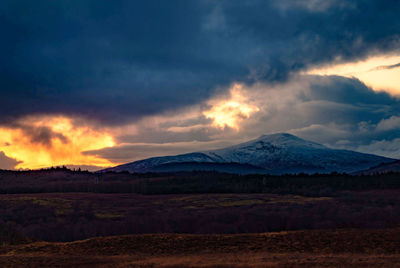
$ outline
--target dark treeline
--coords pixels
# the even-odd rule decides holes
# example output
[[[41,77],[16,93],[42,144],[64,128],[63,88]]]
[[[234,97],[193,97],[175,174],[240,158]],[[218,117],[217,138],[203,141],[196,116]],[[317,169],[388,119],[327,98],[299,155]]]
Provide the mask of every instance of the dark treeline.
[[[400,173],[395,173],[355,176],[344,174],[320,174],[308,175],[304,174],[275,176],[261,175],[240,175],[212,172],[153,173],[140,174],[118,173],[93,173],[85,171],[74,171],[63,168],[56,168],[47,170],[31,171],[0,171],[0,193],[4,194],[25,193],[70,192],[115,193],[162,194],[203,193],[266,193],[289,194],[299,194],[309,196],[327,196],[334,195],[336,191],[353,190],[396,189],[400,189]]]

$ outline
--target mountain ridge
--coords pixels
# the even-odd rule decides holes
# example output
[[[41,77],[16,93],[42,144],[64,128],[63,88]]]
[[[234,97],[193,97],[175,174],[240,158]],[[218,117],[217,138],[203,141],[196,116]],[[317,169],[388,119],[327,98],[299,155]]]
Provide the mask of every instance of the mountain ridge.
[[[312,141],[305,140],[291,134],[285,133],[277,133],[269,135],[262,135],[256,139],[224,148],[215,150],[194,152],[172,156],[168,156],[154,157],[136,161],[100,171],[101,172],[114,171],[116,172],[125,171],[132,173],[154,172],[158,166],[168,164],[175,171],[179,170],[178,165],[183,166],[182,163],[210,163],[205,165],[213,163],[217,172],[219,164],[225,164],[229,163],[234,166],[236,164],[240,170],[244,167],[239,165],[250,165],[256,168],[260,168],[260,173],[278,174],[291,173],[322,173],[341,172],[351,173],[371,168],[382,163],[389,163],[395,161],[394,159],[346,150],[333,149]],[[194,164],[193,170],[197,170],[202,165]],[[185,165],[185,171],[191,168],[187,165]],[[163,171],[169,171],[164,168]]]
[[[365,170],[360,171],[354,174],[358,175],[367,175],[384,174],[394,172],[399,173],[400,171],[400,160],[397,160],[397,161],[386,163],[382,163],[376,166],[370,168],[366,170]]]

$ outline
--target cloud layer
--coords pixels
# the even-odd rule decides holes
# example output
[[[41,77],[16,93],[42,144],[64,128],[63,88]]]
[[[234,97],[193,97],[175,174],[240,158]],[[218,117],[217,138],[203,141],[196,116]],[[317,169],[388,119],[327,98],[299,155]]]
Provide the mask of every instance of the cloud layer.
[[[396,158],[400,158],[399,140],[400,132],[400,100],[386,93],[374,91],[358,80],[337,76],[322,76],[298,75],[283,83],[270,83],[262,82],[251,85],[242,85],[242,94],[246,96],[247,105],[251,105],[259,109],[244,120],[237,119],[237,128],[227,126],[223,128],[204,118],[204,111],[208,111],[208,106],[201,106],[193,107],[191,111],[182,111],[165,116],[149,117],[131,126],[134,134],[116,136],[118,146],[111,148],[92,151],[86,153],[120,162],[127,162],[153,156],[191,152],[223,147],[248,140],[264,134],[279,132],[290,132],[303,138],[319,142],[331,147],[348,149],[377,154]],[[220,103],[225,97],[228,102],[232,97],[224,93],[210,103]],[[237,89],[237,84],[233,84],[231,90]]]
[[[162,2],[158,1],[103,1],[95,0],[69,1],[64,0],[56,1],[3,0],[0,5],[0,30],[6,38],[1,42],[0,85],[2,96],[0,100],[0,122],[6,124],[22,116],[36,114],[61,114],[90,118],[107,125],[121,125],[148,116],[202,102],[214,94],[219,86],[225,88],[233,82],[281,81],[287,79],[288,75],[310,65],[329,62],[336,59],[349,60],[363,57],[372,53],[392,51],[399,48],[400,6],[397,1],[318,1],[273,1],[255,0],[243,2],[231,1],[194,1],[174,0]]]

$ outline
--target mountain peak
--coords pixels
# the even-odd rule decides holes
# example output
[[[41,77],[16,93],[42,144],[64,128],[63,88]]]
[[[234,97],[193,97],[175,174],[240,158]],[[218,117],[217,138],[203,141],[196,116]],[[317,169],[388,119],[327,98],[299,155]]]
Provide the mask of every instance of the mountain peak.
[[[314,142],[306,140],[303,139],[291,134],[287,133],[276,133],[272,134],[262,135],[260,137],[252,141],[249,142],[252,143],[266,143],[277,146],[292,147],[309,147],[318,148],[323,149],[321,148],[326,148],[324,145]]]
[[[271,174],[298,173],[302,172],[307,173],[313,173],[318,172],[322,173],[337,172],[353,172],[367,169],[380,163],[392,162],[392,159],[350,151],[332,149],[311,141],[305,140],[288,133],[274,133],[276,134],[263,135],[256,139],[222,149],[192,153],[180,155],[151,158],[134,162],[109,169],[114,171],[147,172],[168,168],[175,170],[191,168],[194,170],[212,168],[226,172],[230,170],[240,170],[243,174],[244,165],[251,165],[253,173],[257,168]]]
[[[265,134],[261,135],[257,140],[261,140],[278,139],[288,139],[297,140],[301,140],[300,138],[294,135],[288,133],[280,132],[281,133]]]
[[[296,137],[296,136],[289,133],[283,132],[278,132],[276,133],[268,134],[264,134],[260,136],[260,138],[263,137],[270,137],[274,136],[279,137],[277,136],[286,137]]]

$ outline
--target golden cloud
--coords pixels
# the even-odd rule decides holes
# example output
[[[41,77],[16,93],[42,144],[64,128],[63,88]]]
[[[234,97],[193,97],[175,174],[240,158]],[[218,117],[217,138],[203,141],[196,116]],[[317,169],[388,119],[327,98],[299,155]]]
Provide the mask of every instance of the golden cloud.
[[[22,161],[14,168],[29,169],[35,169],[53,166],[68,165],[86,165],[102,167],[107,167],[115,164],[108,160],[94,156],[81,154],[85,151],[92,150],[115,146],[115,143],[112,135],[106,131],[93,129],[87,126],[74,126],[72,119],[62,116],[42,116],[40,117],[28,117],[20,120],[11,126],[6,126],[0,127],[0,151],[2,151],[9,157]]]
[[[217,127],[223,128],[228,127],[238,130],[241,121],[248,118],[255,112],[259,111],[258,107],[250,103],[249,99],[244,96],[243,90],[243,86],[239,84],[234,84],[230,91],[230,97],[226,99],[213,100],[208,103],[212,107],[208,110],[202,112],[205,117],[213,120],[213,125]]]

